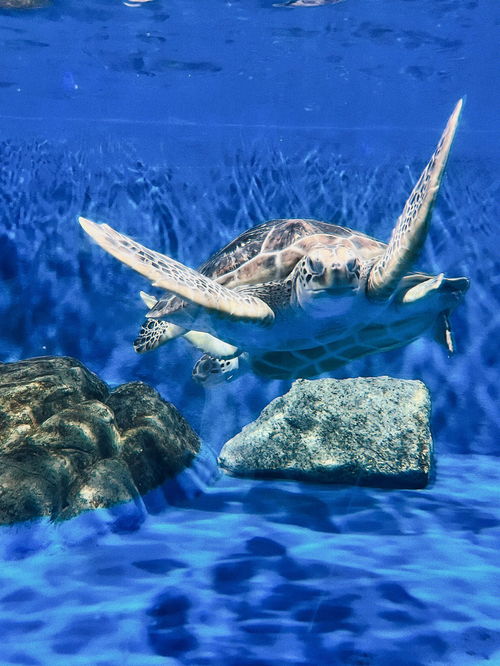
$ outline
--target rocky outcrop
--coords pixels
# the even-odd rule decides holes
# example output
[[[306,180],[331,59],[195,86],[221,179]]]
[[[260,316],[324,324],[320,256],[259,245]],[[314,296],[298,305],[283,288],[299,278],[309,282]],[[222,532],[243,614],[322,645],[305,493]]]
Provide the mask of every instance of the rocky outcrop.
[[[272,401],[263,411],[259,418],[226,443],[220,454],[219,465],[227,473],[239,476],[289,478],[314,482],[364,485],[400,488],[422,488],[428,483],[432,468],[432,440],[429,427],[430,399],[427,389],[422,382],[378,377],[350,379],[297,380],[287,394]]]
[[[85,510],[109,506],[138,497],[175,475],[190,463],[200,448],[200,440],[174,406],[164,401],[154,389],[140,382],[125,384],[111,391],[106,384],[77,360],[65,357],[39,357],[15,363],[0,364],[0,525],[48,515],[53,519],[69,518]]]

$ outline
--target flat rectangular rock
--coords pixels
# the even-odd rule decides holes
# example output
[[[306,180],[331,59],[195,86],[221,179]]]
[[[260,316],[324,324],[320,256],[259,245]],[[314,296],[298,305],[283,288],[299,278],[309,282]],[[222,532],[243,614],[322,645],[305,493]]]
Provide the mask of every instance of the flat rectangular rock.
[[[431,403],[428,390],[422,382],[384,377],[375,378],[296,380],[288,393],[274,400],[264,409],[259,418],[226,443],[219,456],[219,465],[226,473],[237,476],[264,478],[269,477],[302,480],[313,482],[346,484],[396,488],[423,488],[428,484],[432,469],[433,446],[429,422]]]

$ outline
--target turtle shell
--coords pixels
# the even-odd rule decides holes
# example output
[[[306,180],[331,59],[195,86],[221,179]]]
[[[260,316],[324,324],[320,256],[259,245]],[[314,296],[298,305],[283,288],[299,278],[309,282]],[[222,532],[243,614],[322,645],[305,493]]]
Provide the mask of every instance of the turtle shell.
[[[344,227],[320,221],[308,219],[279,219],[269,221],[247,230],[213,255],[198,268],[199,272],[229,288],[245,285],[259,284],[284,279],[289,275],[299,260],[316,244],[334,244],[338,242],[349,243],[363,261],[383,254],[386,244],[357,231]],[[183,306],[184,302],[181,298],[172,295],[161,298],[151,311],[158,317],[168,318],[168,314]]]

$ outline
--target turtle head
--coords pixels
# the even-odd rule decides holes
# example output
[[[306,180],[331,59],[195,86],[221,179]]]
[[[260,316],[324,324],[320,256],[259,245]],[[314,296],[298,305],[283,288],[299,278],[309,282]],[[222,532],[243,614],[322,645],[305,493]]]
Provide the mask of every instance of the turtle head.
[[[342,297],[356,295],[359,290],[362,265],[353,248],[339,243],[334,246],[317,246],[311,249],[300,261],[295,268],[294,295],[297,302],[302,306],[325,297]]]

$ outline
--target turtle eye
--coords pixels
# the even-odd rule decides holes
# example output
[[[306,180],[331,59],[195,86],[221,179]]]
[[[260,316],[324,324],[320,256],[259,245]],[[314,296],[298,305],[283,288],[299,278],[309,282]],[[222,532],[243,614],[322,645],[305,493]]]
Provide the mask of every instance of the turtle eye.
[[[323,274],[324,270],[324,265],[322,261],[308,256],[306,259],[306,268],[308,273],[314,275],[319,275]]]

